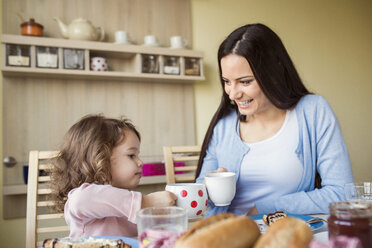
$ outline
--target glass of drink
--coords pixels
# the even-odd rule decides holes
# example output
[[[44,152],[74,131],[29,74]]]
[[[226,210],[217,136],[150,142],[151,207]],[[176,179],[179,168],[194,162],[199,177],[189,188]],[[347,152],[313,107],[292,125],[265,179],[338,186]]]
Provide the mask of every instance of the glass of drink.
[[[178,207],[152,207],[141,209],[137,214],[137,225],[138,233],[139,237],[140,247],[145,247],[152,243],[165,238],[178,237],[182,233],[186,231],[188,222],[186,211],[182,208]]]
[[[351,183],[345,184],[344,189],[347,201],[363,201],[372,202],[372,182],[361,182],[359,183]]]

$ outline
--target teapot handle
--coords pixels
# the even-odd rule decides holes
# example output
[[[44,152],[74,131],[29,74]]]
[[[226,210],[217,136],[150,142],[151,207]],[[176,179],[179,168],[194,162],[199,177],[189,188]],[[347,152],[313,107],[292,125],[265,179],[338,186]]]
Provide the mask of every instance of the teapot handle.
[[[98,27],[97,30],[101,31],[99,33],[100,35],[98,40],[101,41],[103,41],[105,37],[105,32],[103,28],[102,27]]]

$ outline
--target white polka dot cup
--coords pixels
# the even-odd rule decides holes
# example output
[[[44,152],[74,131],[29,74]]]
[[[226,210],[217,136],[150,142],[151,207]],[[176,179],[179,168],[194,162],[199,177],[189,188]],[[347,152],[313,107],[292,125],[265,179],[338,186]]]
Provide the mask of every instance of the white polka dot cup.
[[[105,58],[101,57],[93,57],[92,59],[91,57],[90,67],[92,71],[107,71],[108,69],[107,63]]]
[[[210,199],[214,204],[216,206],[225,206],[230,205],[234,197],[236,192],[236,188],[235,173],[231,172],[218,172],[216,173],[208,173],[205,177],[205,182],[208,193]]]
[[[177,196],[177,200],[176,204],[177,206],[185,209],[187,213],[189,219],[197,218],[203,215],[207,208],[208,202],[208,197],[205,185],[196,183],[180,183],[176,184],[167,184],[165,190],[172,192]]]

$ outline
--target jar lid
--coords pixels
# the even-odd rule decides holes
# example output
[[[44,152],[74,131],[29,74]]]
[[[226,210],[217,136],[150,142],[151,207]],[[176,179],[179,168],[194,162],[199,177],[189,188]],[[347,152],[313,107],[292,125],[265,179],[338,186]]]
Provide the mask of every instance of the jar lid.
[[[35,21],[33,18],[29,18],[31,19],[27,22],[20,23],[22,24],[20,25],[21,27],[30,25],[31,26],[36,26],[42,29],[43,29],[43,26],[40,24],[36,22]]]
[[[348,201],[344,202],[334,202],[330,204],[330,214],[337,217],[338,218],[344,219],[359,218],[367,218],[365,217],[371,218],[372,216],[372,202],[358,201]]]

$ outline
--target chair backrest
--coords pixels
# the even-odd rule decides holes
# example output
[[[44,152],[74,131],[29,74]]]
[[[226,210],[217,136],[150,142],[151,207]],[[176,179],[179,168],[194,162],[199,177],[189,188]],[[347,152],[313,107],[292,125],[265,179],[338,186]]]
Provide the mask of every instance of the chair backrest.
[[[163,149],[165,164],[166,176],[167,184],[173,184],[179,182],[195,182],[195,175],[197,167],[197,163],[199,159],[201,148],[201,146],[164,146]]]
[[[56,203],[47,200],[47,196],[52,192],[47,186],[50,179],[48,172],[51,168],[52,164],[47,162],[58,155],[58,151],[31,151],[29,155],[29,169],[27,191],[27,203],[26,226],[26,248],[33,248],[42,246],[43,239],[68,236],[69,229],[65,222],[63,213],[59,213],[51,210],[48,208]]]

